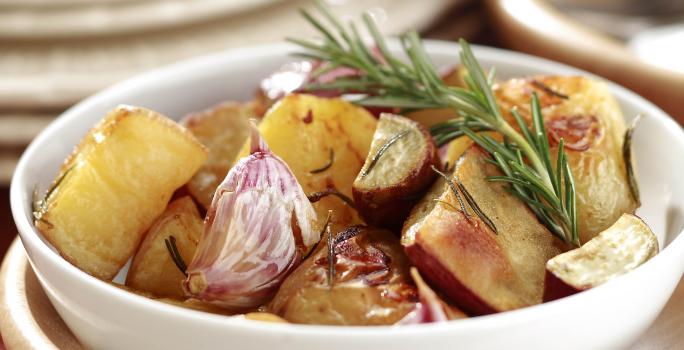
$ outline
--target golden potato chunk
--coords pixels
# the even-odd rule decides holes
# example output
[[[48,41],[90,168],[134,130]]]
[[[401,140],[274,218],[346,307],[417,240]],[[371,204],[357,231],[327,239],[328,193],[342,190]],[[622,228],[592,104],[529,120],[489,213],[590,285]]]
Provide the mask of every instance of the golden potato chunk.
[[[337,98],[322,98],[304,94],[290,94],[274,105],[264,117],[259,126],[259,131],[273,152],[288,164],[307,195],[332,188],[351,198],[352,194],[352,184],[364,163],[370,147],[377,122],[369,112],[362,108]],[[354,210],[338,198],[329,196],[313,204],[318,217],[321,220],[327,216],[328,210],[333,210],[333,217],[331,221],[335,227],[360,222]],[[237,159],[244,157],[248,154],[250,144],[246,143]]]
[[[567,155],[573,172],[576,188],[579,233],[581,242],[585,243],[617,221],[623,213],[633,213],[638,206],[638,199],[634,198],[630,190],[622,149],[626,129],[621,110],[605,83],[583,77],[544,76],[525,79],[513,79],[505,82],[496,87],[497,98],[510,123],[515,124],[508,112],[515,106],[531,124],[529,109],[532,92],[536,92],[540,100],[551,147],[551,155],[556,158],[558,141],[563,138]]]
[[[203,221],[197,208],[191,197],[185,196],[171,202],[163,213],[152,226],[146,235],[136,253],[126,279],[126,285],[133,288],[151,292],[160,297],[185,297],[182,288],[182,281],[185,277],[170,257],[165,240],[172,236],[180,254],[185,262],[191,262],[203,229]]]
[[[112,279],[120,269],[135,252],[144,234],[157,217],[162,213],[174,191],[186,183],[205,160],[208,152],[186,129],[160,114],[142,108],[121,106],[113,110],[84,137],[73,153],[67,160],[46,199],[41,202],[36,212],[36,227],[64,258],[91,275],[106,280]]]
[[[187,184],[188,189],[191,194],[205,209],[209,208],[216,188],[224,179],[230,168],[235,157],[241,149],[249,134],[249,118],[256,118],[254,103],[243,104],[231,102],[226,102],[201,112],[191,113],[182,120],[181,124],[188,128],[199,141],[210,150],[206,161]]]

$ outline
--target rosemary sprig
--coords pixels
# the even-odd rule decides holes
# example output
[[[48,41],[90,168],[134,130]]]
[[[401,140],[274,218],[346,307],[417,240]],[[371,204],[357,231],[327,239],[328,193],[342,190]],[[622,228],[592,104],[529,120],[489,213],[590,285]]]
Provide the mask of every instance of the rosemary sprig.
[[[311,174],[315,174],[323,172],[330,168],[333,165],[334,161],[334,150],[330,147],[329,154],[329,159],[327,163],[323,166],[319,168],[310,171],[309,173]]]
[[[180,271],[187,277],[187,266],[183,258],[179,252],[176,244],[176,240],[174,236],[170,235],[164,240],[166,247],[171,259]]]
[[[466,217],[470,219],[470,215],[466,208],[463,200],[455,184],[451,180],[448,175],[438,170],[436,167],[432,166],[432,170],[444,179],[450,189],[456,198],[459,204],[461,210]]]
[[[361,173],[361,178],[363,178],[368,175],[368,174],[375,166],[382,155],[396,142],[403,137],[409,134],[410,130],[405,130],[399,133],[398,133],[393,136],[388,140],[383,145],[373,157],[370,163],[366,169]]]
[[[59,176],[47,190],[44,196],[39,200],[38,184],[34,188],[32,202],[32,213],[35,220],[40,221],[44,221],[43,216],[47,212],[48,206],[48,201],[50,197],[59,187],[67,176],[71,171],[75,165],[72,164],[59,175]]]
[[[328,188],[325,190],[312,193],[306,196],[312,204],[330,195],[336,196],[337,197],[350,207],[356,209],[354,201],[350,198],[333,187],[334,188]]]
[[[623,147],[622,151],[625,164],[628,182],[633,199],[634,199],[639,207],[641,205],[640,194],[633,163],[632,156],[632,143],[633,133],[636,126],[642,115],[638,114],[632,122],[632,123],[625,133],[624,136]]]
[[[392,54],[370,15],[365,14],[362,19],[380,55],[373,54],[368,48],[356,26],[352,22],[347,29],[320,0],[315,3],[322,15],[323,21],[303,9],[303,17],[323,36],[320,42],[297,39],[287,39],[304,50],[296,54],[301,57],[323,61],[333,67],[347,67],[361,72],[360,76],[344,77],[328,83],[310,84],[307,88],[311,90],[335,89],[344,92],[360,92],[365,95],[353,102],[363,105],[382,106],[416,109],[448,107],[454,109],[460,117],[431,129],[431,133],[440,146],[457,137],[466,135],[491,154],[495,162],[504,175],[489,180],[508,182],[513,192],[528,205],[542,223],[554,234],[569,244],[579,245],[576,215],[574,181],[563,147],[559,146],[556,164],[552,164],[549,144],[536,94],[532,98],[533,131],[529,129],[517,112],[514,113],[520,132],[503,118],[491,87],[494,71],[487,77],[465,39],[460,40],[461,49],[460,58],[469,74],[464,78],[469,88],[449,87],[441,80],[424,49],[420,38],[416,31],[411,31],[398,38],[408,62]],[[504,142],[499,142],[488,136],[476,133],[485,130],[495,131],[503,136]]]

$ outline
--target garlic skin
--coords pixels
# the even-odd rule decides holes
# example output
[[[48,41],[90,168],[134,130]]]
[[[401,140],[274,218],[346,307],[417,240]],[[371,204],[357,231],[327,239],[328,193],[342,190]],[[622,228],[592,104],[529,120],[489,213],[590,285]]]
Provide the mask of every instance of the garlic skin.
[[[232,309],[246,309],[261,305],[271,297],[286,277],[320,238],[320,233],[315,230],[316,213],[287,164],[271,152],[254,125],[252,125],[251,146],[250,155],[239,160],[216,191],[204,222],[204,230],[194,257],[187,270],[187,277],[183,283],[183,289],[188,296]]]
[[[466,316],[457,310],[450,309],[441,299],[426,283],[422,278],[415,267],[412,267],[410,272],[418,291],[419,300],[414,309],[401,319],[394,325],[406,325],[439,322],[443,322],[452,319],[460,318]]]

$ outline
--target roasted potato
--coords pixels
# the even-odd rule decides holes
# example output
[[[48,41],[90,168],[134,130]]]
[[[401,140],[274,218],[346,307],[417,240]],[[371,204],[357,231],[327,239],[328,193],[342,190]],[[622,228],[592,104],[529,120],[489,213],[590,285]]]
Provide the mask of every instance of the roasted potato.
[[[137,251],[127,274],[126,285],[130,287],[151,292],[160,297],[172,297],[181,298],[185,297],[181,283],[185,277],[170,257],[165,240],[172,236],[179,253],[185,262],[191,262],[203,229],[203,220],[192,198],[185,196],[171,202],[166,209],[150,228]]]
[[[278,316],[271,313],[265,312],[250,312],[245,314],[244,313],[244,318],[250,320],[266,322],[277,323],[288,323],[286,320]]]
[[[639,218],[630,214],[623,214],[617,222],[582,246],[557,256],[547,262],[544,301],[553,300],[595,287],[636,268],[655,256],[659,250],[658,240],[649,227]]]
[[[414,309],[417,299],[415,288],[410,282],[408,262],[394,235],[388,231],[354,226],[334,235],[332,242],[334,270],[333,280],[329,282],[328,249],[325,243],[327,236],[321,243],[318,250],[307,259],[287,278],[267,309],[293,323],[343,325],[372,325],[393,324]]]
[[[196,200],[206,209],[210,207],[215,190],[228,173],[233,161],[249,136],[249,120],[256,117],[255,108],[255,103],[242,103],[228,102],[213,107],[205,111],[189,114],[180,123],[188,128],[202,144],[208,148],[209,152],[207,160],[194,175],[187,185],[189,191]]]
[[[638,206],[638,199],[633,196],[631,191],[622,149],[626,129],[619,106],[605,83],[584,77],[541,76],[527,79],[513,79],[500,84],[496,88],[497,97],[503,112],[509,113],[515,105],[526,120],[531,121],[529,107],[532,92],[536,92],[539,96],[546,127],[552,147],[551,153],[555,158],[559,139],[564,138],[566,152],[573,172],[576,188],[579,233],[581,242],[586,242],[611,225],[624,213],[633,213]],[[510,123],[515,124],[508,113]]]
[[[352,184],[363,164],[368,153],[377,122],[375,118],[364,109],[337,98],[322,98],[304,94],[290,94],[275,104],[264,117],[259,126],[259,131],[273,152],[287,163],[306,193],[310,194],[334,188],[348,197],[352,197]],[[327,216],[328,210],[333,210],[333,227],[343,227],[360,221],[354,210],[336,197],[329,196],[313,204],[320,220]],[[250,144],[246,143],[237,159],[244,157],[248,154]]]
[[[498,169],[486,161],[487,154],[475,145],[467,150],[457,163],[453,174],[449,176],[449,185],[441,178],[413,210],[403,229],[402,242],[409,259],[420,271],[422,276],[436,286],[462,310],[472,315],[478,315],[510,310],[541,303],[543,292],[544,268],[547,260],[562,252],[562,243],[537,221],[533,213],[501,184],[488,181],[487,177],[499,174]],[[471,197],[473,204],[466,198]],[[460,201],[455,193],[459,193]]]
[[[354,201],[359,212],[368,224],[389,229],[399,229],[413,206],[432,183],[436,174],[431,167],[440,167],[436,147],[428,131],[418,123],[402,116],[387,114],[382,114],[373,138],[368,156],[353,184]]]
[[[137,107],[121,106],[112,111],[84,137],[73,153],[67,160],[47,196],[36,208],[36,227],[64,258],[84,271],[100,279],[111,280],[135,252],[144,234],[157,217],[162,213],[174,191],[188,181],[207,157],[207,150],[187,130],[169,119],[152,111]]]

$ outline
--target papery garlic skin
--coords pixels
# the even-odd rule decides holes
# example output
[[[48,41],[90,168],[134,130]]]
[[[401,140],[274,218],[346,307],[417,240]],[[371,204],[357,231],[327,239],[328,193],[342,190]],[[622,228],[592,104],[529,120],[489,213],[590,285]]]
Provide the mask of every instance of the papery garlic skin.
[[[398,325],[405,325],[427,323],[448,321],[450,318],[447,314],[445,304],[439,297],[424,281],[415,267],[411,267],[411,274],[416,284],[419,297],[419,301],[416,305],[415,309],[410,312],[395,324]]]
[[[187,270],[188,276],[182,285],[186,293],[192,297],[229,308],[242,309],[259,306],[271,297],[285,278],[299,262],[300,258],[320,239],[320,234],[314,228],[316,213],[292,172],[285,162],[271,152],[257,131],[256,127],[252,126],[252,142],[250,155],[240,160],[230,171],[221,185],[217,188],[210,208],[205,219],[204,230],[194,257]]]

